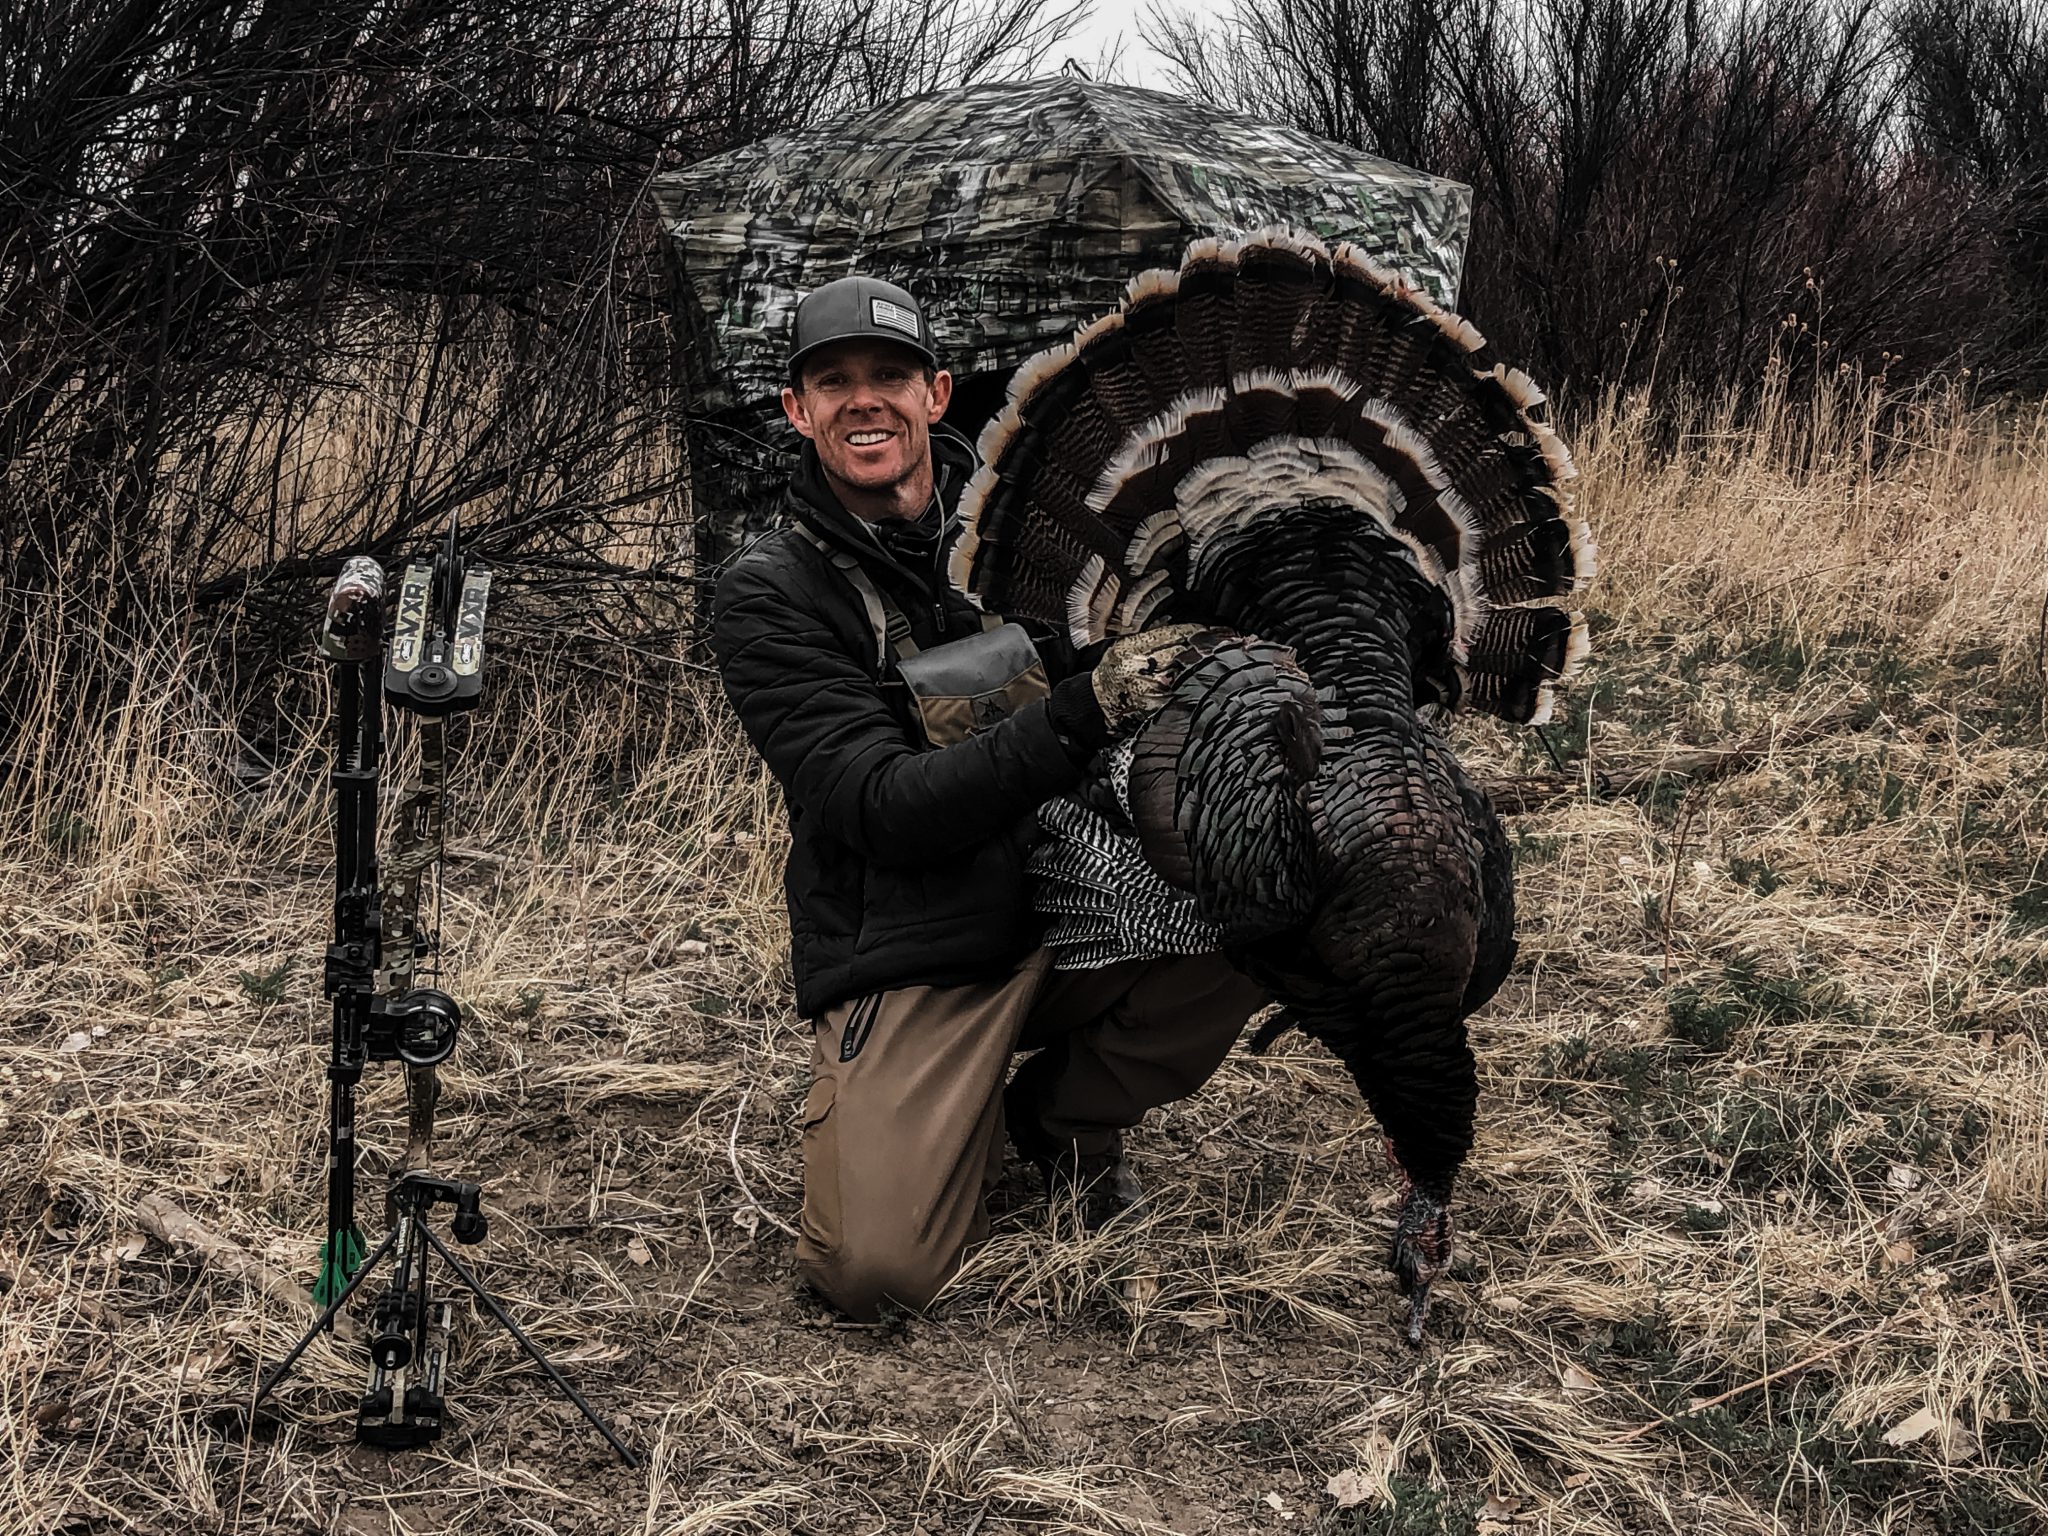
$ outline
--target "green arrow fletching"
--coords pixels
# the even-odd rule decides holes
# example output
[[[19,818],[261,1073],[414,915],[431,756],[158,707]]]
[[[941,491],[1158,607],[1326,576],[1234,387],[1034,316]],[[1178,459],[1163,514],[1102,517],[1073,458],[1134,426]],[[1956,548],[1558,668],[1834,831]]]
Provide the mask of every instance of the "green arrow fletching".
[[[352,1227],[346,1230],[332,1233],[320,1249],[318,1277],[312,1289],[312,1301],[316,1311],[325,1311],[342,1293],[361,1265],[367,1252],[365,1235],[360,1227]]]

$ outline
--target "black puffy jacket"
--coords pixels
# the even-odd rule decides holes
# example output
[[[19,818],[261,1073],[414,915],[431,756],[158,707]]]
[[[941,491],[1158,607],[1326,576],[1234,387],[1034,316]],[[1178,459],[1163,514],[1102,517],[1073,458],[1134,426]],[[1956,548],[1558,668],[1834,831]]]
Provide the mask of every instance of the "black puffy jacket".
[[[756,540],[723,575],[714,597],[712,642],[727,697],[785,794],[792,845],[785,875],[798,1012],[811,1017],[848,998],[902,986],[954,984],[999,976],[1039,942],[1041,924],[1031,909],[1025,863],[1040,803],[1077,785],[1088,752],[1062,743],[1041,700],[961,743],[934,750],[924,743],[902,683],[876,665],[876,639],[859,593],[821,550],[791,527]],[[934,570],[915,570],[898,561],[832,494],[809,442],[786,495],[785,514],[856,557],[906,618],[921,649],[979,632],[979,613]],[[949,518],[974,464],[964,440],[934,432],[932,456],[941,503]],[[1073,670],[1071,653],[1055,637],[1034,634],[1053,680]]]

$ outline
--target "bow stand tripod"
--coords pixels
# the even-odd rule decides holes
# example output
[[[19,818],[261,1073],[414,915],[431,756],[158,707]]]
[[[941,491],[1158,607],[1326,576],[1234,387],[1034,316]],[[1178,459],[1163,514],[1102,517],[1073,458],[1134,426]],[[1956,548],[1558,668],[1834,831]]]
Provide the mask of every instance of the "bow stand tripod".
[[[429,1169],[440,1064],[453,1052],[462,1016],[456,1000],[437,987],[415,985],[417,963],[437,949],[419,913],[423,876],[440,865],[449,715],[474,708],[482,694],[483,629],[491,573],[466,562],[453,519],[433,561],[408,565],[399,593],[388,661],[383,657],[384,571],[367,555],[348,559],[330,594],[318,650],[334,666],[337,694],[334,788],[336,853],[335,930],[325,958],[324,992],[332,1000],[327,1233],[313,1296],[322,1313],[258,1388],[259,1405],[388,1255],[393,1272],[371,1311],[369,1380],[357,1407],[356,1438],[387,1449],[415,1447],[439,1439],[446,1417],[446,1369],[454,1302],[430,1292],[428,1264],[435,1254],[599,1431],[629,1468],[637,1458],[453,1252],[429,1222],[437,1205],[453,1206],[451,1231],[458,1244],[476,1244],[488,1233],[478,1183],[438,1176]],[[387,1196],[389,1231],[369,1253],[355,1215],[355,1088],[371,1061],[398,1061],[405,1071],[408,1132],[403,1165]],[[402,801],[392,856],[380,865],[376,839],[384,741],[382,704],[387,701],[415,721],[420,773]]]

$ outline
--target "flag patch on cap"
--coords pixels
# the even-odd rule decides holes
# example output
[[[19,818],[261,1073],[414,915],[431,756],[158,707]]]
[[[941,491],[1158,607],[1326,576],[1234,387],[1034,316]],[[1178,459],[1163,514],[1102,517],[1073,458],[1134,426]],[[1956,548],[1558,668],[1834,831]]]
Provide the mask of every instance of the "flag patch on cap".
[[[915,311],[880,297],[871,297],[870,302],[872,323],[878,326],[898,330],[921,342],[922,336],[918,317]]]

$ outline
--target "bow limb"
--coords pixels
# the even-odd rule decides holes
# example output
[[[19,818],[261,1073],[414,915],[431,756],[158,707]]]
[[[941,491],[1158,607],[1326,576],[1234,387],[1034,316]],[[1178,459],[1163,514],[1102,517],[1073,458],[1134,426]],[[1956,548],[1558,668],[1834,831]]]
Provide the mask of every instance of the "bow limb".
[[[382,897],[385,964],[379,977],[379,992],[388,997],[399,998],[414,987],[417,961],[433,944],[419,917],[424,873],[441,860],[447,770],[446,717],[422,715],[415,720],[421,760],[400,804],[397,833],[391,855],[383,865]],[[402,1167],[407,1171],[423,1171],[429,1168],[439,1086],[436,1066],[405,1066],[408,1136]]]

